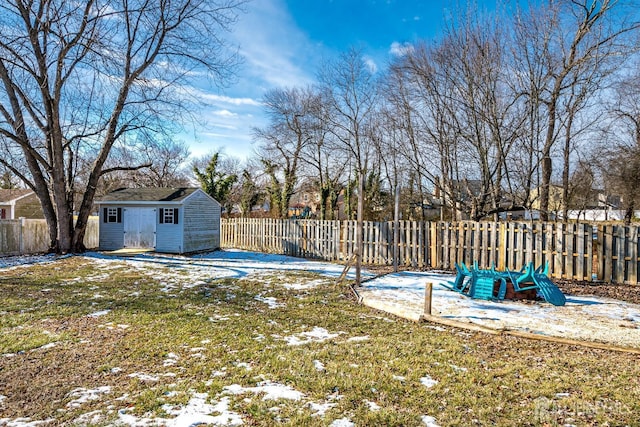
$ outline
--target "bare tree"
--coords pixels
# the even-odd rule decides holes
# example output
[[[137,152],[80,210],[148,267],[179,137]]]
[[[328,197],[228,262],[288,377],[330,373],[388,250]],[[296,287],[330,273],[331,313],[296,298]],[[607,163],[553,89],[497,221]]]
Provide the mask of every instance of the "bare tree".
[[[317,190],[320,196],[319,205],[319,219],[338,219],[337,205],[339,194],[343,187],[344,172],[349,160],[343,156],[337,156],[334,151],[335,147],[334,137],[330,131],[329,108],[329,101],[319,92],[315,94],[310,125],[311,132],[310,139],[303,149],[300,159],[303,164],[302,173],[307,181],[311,183]]]
[[[190,155],[189,147],[183,141],[176,141],[170,137],[143,144],[140,148],[139,154],[141,158],[134,164],[139,164],[150,163],[149,168],[143,168],[133,173],[132,180],[136,185],[143,187],[183,187],[189,185],[189,174],[186,165],[188,159]]]
[[[117,188],[128,187],[184,187],[190,185],[190,178],[191,172],[188,168],[187,163],[190,153],[188,146],[183,142],[175,141],[170,137],[163,137],[152,141],[144,140],[134,145],[115,144],[105,165],[107,169],[121,165],[131,165],[131,170],[123,170],[115,171],[103,177],[96,194],[104,194]],[[77,182],[81,183],[87,178],[82,172],[89,173],[92,165],[79,159],[78,174]]]
[[[506,37],[506,25],[500,16],[492,17],[479,16],[468,10],[450,24],[444,37],[435,45],[418,44],[393,66],[390,76],[392,83],[389,99],[398,114],[395,120],[398,129],[406,134],[406,155],[417,175],[423,178],[443,196],[443,201],[448,203],[458,219],[464,211],[476,220],[499,212],[507,208],[506,203],[513,204],[513,198],[504,191],[510,187],[509,158],[521,132],[523,117],[520,96],[510,83],[510,65]]]
[[[593,207],[598,201],[599,196],[595,190],[596,180],[596,176],[593,164],[590,160],[580,160],[577,164],[570,178],[571,183],[567,197],[563,203],[565,206],[564,219],[568,219],[568,209],[570,208],[577,211],[577,219],[589,208]]]
[[[254,129],[254,136],[256,140],[261,141],[260,153],[264,161],[265,170],[271,178],[271,185],[272,203],[278,204],[271,209],[281,218],[286,218],[288,214],[289,203],[298,182],[299,168],[303,151],[314,136],[315,124],[315,111],[318,107],[318,94],[309,88],[292,88],[288,89],[275,89],[266,93],[263,100],[270,123],[268,127],[261,129]]]
[[[369,163],[374,151],[372,142],[367,136],[371,135],[370,127],[377,104],[377,83],[373,71],[365,61],[360,50],[352,48],[340,56],[338,60],[325,64],[320,73],[320,83],[327,101],[329,109],[329,128],[337,143],[336,148],[341,150],[354,164],[358,182],[358,199],[356,245],[356,285],[361,284],[361,275],[363,236],[363,220],[365,180],[369,167]]]
[[[100,178],[110,172],[130,168],[126,166],[104,167],[115,143],[137,134],[150,133],[177,124],[176,119],[189,112],[184,89],[179,85],[200,72],[222,83],[228,78],[235,62],[235,54],[226,50],[223,35],[234,22],[242,0],[85,0],[73,2],[42,0],[8,0],[0,4],[0,121],[0,134],[13,153],[19,152],[28,169],[19,175],[38,196],[48,225],[52,249],[62,253],[83,250],[83,238]],[[90,164],[85,183],[77,182],[79,158]],[[83,194],[79,206],[74,205],[74,193]],[[6,156],[0,156],[0,162],[11,168]],[[73,215],[77,210],[77,219],[74,226]]]
[[[625,212],[625,222],[629,224],[634,215],[634,211],[640,204],[640,196],[637,191],[640,186],[640,73],[636,67],[631,74],[625,76],[616,84],[614,95],[614,102],[609,107],[611,119],[606,135],[607,144],[600,148],[597,163],[610,189],[621,197]]]
[[[575,86],[585,85],[596,76],[600,78],[610,72],[626,58],[632,47],[631,40],[626,39],[639,25],[637,18],[637,6],[625,7],[624,3],[614,0],[575,0],[568,2],[554,0],[544,5],[537,5],[517,15],[515,32],[518,43],[515,48],[523,63],[528,64],[529,77],[523,90],[532,99],[531,105],[544,107],[544,114],[533,118],[542,120],[541,129],[544,133],[540,148],[540,202],[542,219],[548,219],[549,209],[549,189],[553,172],[553,150],[559,137],[563,123],[568,124],[566,117],[562,117],[561,105],[565,97],[578,95],[576,102],[584,102]],[[596,95],[592,91],[589,96]]]

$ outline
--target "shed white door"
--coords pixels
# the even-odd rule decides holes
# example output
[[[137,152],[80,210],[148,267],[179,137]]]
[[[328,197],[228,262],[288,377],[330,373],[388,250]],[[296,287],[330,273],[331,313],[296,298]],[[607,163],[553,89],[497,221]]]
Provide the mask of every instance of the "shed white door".
[[[124,247],[129,248],[155,248],[156,214],[156,209],[152,208],[124,208],[123,213],[124,241]]]

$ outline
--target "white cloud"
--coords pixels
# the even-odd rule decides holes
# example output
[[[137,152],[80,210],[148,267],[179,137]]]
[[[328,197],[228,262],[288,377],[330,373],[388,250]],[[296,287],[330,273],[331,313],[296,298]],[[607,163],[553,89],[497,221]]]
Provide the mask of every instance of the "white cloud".
[[[370,57],[365,55],[363,58],[365,64],[369,71],[374,74],[378,71],[378,67],[374,59]]]
[[[213,115],[220,117],[230,118],[239,116],[238,115],[238,114],[225,109],[221,110],[218,110],[213,112]]]
[[[263,84],[263,90],[273,87],[300,86],[312,82],[312,73],[304,68],[308,63],[309,55],[313,48],[305,33],[298,28],[287,10],[286,3],[281,0],[263,0],[258,2],[252,2],[247,7],[248,13],[241,16],[236,26],[234,33],[237,42],[240,46],[240,52],[245,60],[243,66],[247,75],[253,80],[252,84]]]
[[[216,103],[216,102],[234,105],[239,106],[243,105],[247,106],[260,106],[261,103],[251,98],[243,97],[231,97],[222,95],[218,95],[210,93],[202,92],[199,96],[204,100],[208,102]]]
[[[247,3],[245,14],[241,14],[230,35],[230,43],[238,46],[243,62],[238,70],[236,83],[222,94],[202,83],[202,86],[189,88],[192,96],[211,107],[202,111],[200,123],[206,123],[201,126],[188,138],[191,150],[194,155],[219,149],[223,149],[232,155],[242,158],[250,156],[253,151],[253,127],[263,127],[268,121],[264,113],[260,100],[266,91],[278,87],[304,86],[313,82],[317,66],[316,62],[323,53],[317,51],[323,47],[314,46],[305,33],[298,28],[287,8],[285,0],[261,0]]]
[[[412,44],[407,42],[403,43],[395,42],[393,42],[390,47],[389,52],[391,55],[401,57],[413,52],[414,48]]]

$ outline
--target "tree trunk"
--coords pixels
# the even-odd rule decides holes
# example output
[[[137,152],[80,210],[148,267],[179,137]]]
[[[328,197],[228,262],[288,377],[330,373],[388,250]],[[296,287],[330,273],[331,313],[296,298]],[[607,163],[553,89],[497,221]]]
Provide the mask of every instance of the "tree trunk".
[[[394,272],[398,272],[399,256],[399,234],[400,200],[400,188],[396,178],[395,192],[394,209],[394,219],[393,242],[393,266]],[[424,218],[421,219],[424,220]]]
[[[555,137],[556,115],[557,96],[553,95],[548,107],[549,112],[548,117],[549,122],[548,124],[542,156],[541,163],[541,182],[538,194],[540,201],[540,219],[543,221],[549,221],[549,206],[550,186],[553,166],[551,156],[551,149],[553,145]],[[560,91],[556,88],[556,92]],[[559,85],[556,82],[556,87]]]
[[[356,241],[356,284],[358,287],[361,283],[362,258],[363,252],[363,221],[364,199],[364,172],[360,171],[358,175],[358,189],[357,212]]]

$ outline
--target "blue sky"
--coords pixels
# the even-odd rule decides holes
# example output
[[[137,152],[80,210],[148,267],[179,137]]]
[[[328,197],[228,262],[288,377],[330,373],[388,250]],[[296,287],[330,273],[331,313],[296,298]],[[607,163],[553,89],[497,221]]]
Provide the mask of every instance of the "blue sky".
[[[199,156],[217,151],[243,159],[252,155],[254,146],[251,135],[253,127],[261,127],[267,124],[260,105],[261,98],[267,90],[279,87],[303,86],[314,82],[318,66],[323,60],[333,58],[353,45],[362,48],[365,56],[381,70],[392,57],[395,47],[418,40],[436,37],[441,31],[443,19],[458,2],[453,0],[254,0],[247,4],[231,36],[232,42],[239,47],[243,62],[234,85],[222,90],[206,87],[200,89],[211,106],[201,112],[206,124],[195,132],[184,136],[185,141],[189,143],[193,155]],[[479,4],[495,4],[495,0],[477,0]]]

